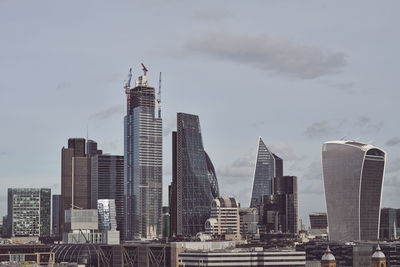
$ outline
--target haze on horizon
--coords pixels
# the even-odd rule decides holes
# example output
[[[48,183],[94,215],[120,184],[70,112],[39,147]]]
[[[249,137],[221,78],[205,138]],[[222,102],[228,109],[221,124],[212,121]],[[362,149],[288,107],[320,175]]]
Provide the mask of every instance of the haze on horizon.
[[[400,67],[400,37],[398,33],[400,3],[396,1],[285,1],[279,0],[253,1],[251,5],[237,1],[224,2],[204,1],[150,1],[139,3],[135,1],[22,1],[0,0],[0,115],[1,127],[0,150],[0,215],[6,215],[7,187],[50,187],[53,194],[60,192],[61,168],[61,149],[70,137],[86,137],[87,124],[90,139],[96,140],[105,153],[123,154],[123,117],[125,113],[125,97],[123,85],[131,66],[134,79],[142,73],[140,63],[144,63],[149,70],[148,75],[150,85],[158,88],[158,73],[162,71],[162,111],[164,134],[164,204],[167,203],[167,187],[171,180],[171,131],[175,129],[176,112],[199,114],[204,146],[216,168],[221,193],[235,196],[244,207],[249,205],[258,137],[262,137],[269,149],[284,160],[284,175],[298,175],[300,218],[308,222],[308,213],[325,210],[321,165],[321,146],[323,142],[343,138],[372,143],[388,152],[381,207],[400,208],[400,152],[398,71]]]

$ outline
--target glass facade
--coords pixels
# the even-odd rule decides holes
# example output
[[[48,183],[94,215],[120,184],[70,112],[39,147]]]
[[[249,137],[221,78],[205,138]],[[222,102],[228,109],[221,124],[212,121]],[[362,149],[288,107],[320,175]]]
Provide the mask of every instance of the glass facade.
[[[219,196],[219,191],[217,179],[214,167],[209,157],[205,151],[203,145],[199,120],[199,116],[183,113],[177,113],[177,133],[173,133],[173,138],[177,139],[172,141],[174,146],[173,151],[173,174],[172,195],[173,203],[171,206],[171,224],[172,234],[187,236],[194,236],[199,232],[204,231],[204,224],[210,215],[210,204],[213,199]]]
[[[373,146],[357,142],[342,141],[324,142],[322,149],[322,156],[323,170],[325,193],[328,216],[329,238],[335,241],[374,240],[378,238],[381,198],[385,161],[385,152]]]
[[[56,239],[60,239],[62,234],[61,232],[60,225],[60,220],[61,200],[61,195],[53,195],[52,198],[52,236],[56,238]]]
[[[113,199],[98,199],[97,201],[98,215],[99,230],[103,230],[108,231],[113,230],[117,230],[116,209],[115,200]]]
[[[381,208],[380,224],[379,237],[380,240],[393,240],[397,239],[400,235],[400,229],[399,225],[400,221],[400,209],[387,208],[383,208],[382,210]]]
[[[131,88],[126,84],[127,104],[127,114],[124,121],[125,137],[124,142],[124,164],[125,190],[124,188],[125,202],[126,226],[125,239],[130,240],[134,238],[157,238],[161,236],[162,228],[161,224],[162,202],[162,118],[155,118],[155,91],[153,87],[148,86],[146,76],[140,76],[135,88]]]
[[[283,172],[282,161],[281,159],[269,151],[261,137],[259,139],[255,169],[253,183],[251,196],[250,207],[258,207],[261,203],[261,199],[263,195],[272,195],[272,182],[273,178],[277,175],[276,168],[276,160],[278,163],[279,174]]]
[[[43,188],[42,189],[28,188],[8,188],[8,218],[11,230],[11,235],[14,237],[50,237],[50,223],[51,201],[51,190]]]

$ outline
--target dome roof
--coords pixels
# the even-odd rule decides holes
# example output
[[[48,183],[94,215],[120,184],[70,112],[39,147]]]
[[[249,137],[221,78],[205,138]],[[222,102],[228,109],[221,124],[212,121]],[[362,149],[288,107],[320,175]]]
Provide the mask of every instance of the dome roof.
[[[328,246],[326,250],[321,259],[323,261],[335,261],[335,258]]]
[[[385,254],[382,251],[379,245],[378,243],[378,245],[375,252],[373,253],[372,258],[374,259],[381,258],[385,258]]]

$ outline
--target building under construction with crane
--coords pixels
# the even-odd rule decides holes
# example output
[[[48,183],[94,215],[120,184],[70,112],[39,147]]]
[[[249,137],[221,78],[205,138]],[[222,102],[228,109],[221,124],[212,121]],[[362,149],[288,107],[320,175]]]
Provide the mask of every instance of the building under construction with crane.
[[[132,68],[130,71],[129,78],[124,87],[127,98],[127,113],[124,119],[124,161],[125,193],[126,225],[125,240],[131,240],[135,238],[153,239],[161,236],[162,190],[162,130],[161,107],[161,86],[157,95],[158,109],[158,116],[155,115],[155,89],[148,84],[147,77],[147,68],[142,64],[144,74],[139,77],[134,86],[131,86]],[[161,84],[161,72],[160,74],[160,86]]]

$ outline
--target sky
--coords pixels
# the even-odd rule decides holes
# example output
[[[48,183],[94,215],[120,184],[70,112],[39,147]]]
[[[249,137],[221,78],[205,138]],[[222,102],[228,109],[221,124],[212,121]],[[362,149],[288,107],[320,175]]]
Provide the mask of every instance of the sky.
[[[129,1],[76,0],[64,1],[37,1],[0,0],[0,201],[0,215],[6,215],[8,187],[50,187],[53,193],[60,193],[61,167],[61,149],[70,137],[87,137],[96,140],[105,153],[123,154],[123,119],[126,101],[123,85],[131,66],[135,78],[142,74],[140,63],[147,65],[149,84],[158,88],[158,74],[162,72],[163,161],[163,199],[166,206],[167,187],[171,181],[171,131],[176,128],[176,112],[199,114],[204,146],[215,166],[221,192],[236,197],[244,208],[249,205],[258,138],[262,137],[268,148],[284,160],[284,174],[298,176],[300,218],[307,224],[309,213],[325,211],[321,164],[321,144],[326,141],[343,139],[356,140],[375,145],[388,152],[381,207],[400,208],[400,143],[398,74],[400,67],[399,1],[296,1],[276,0],[254,1],[177,1],[173,0]]]

